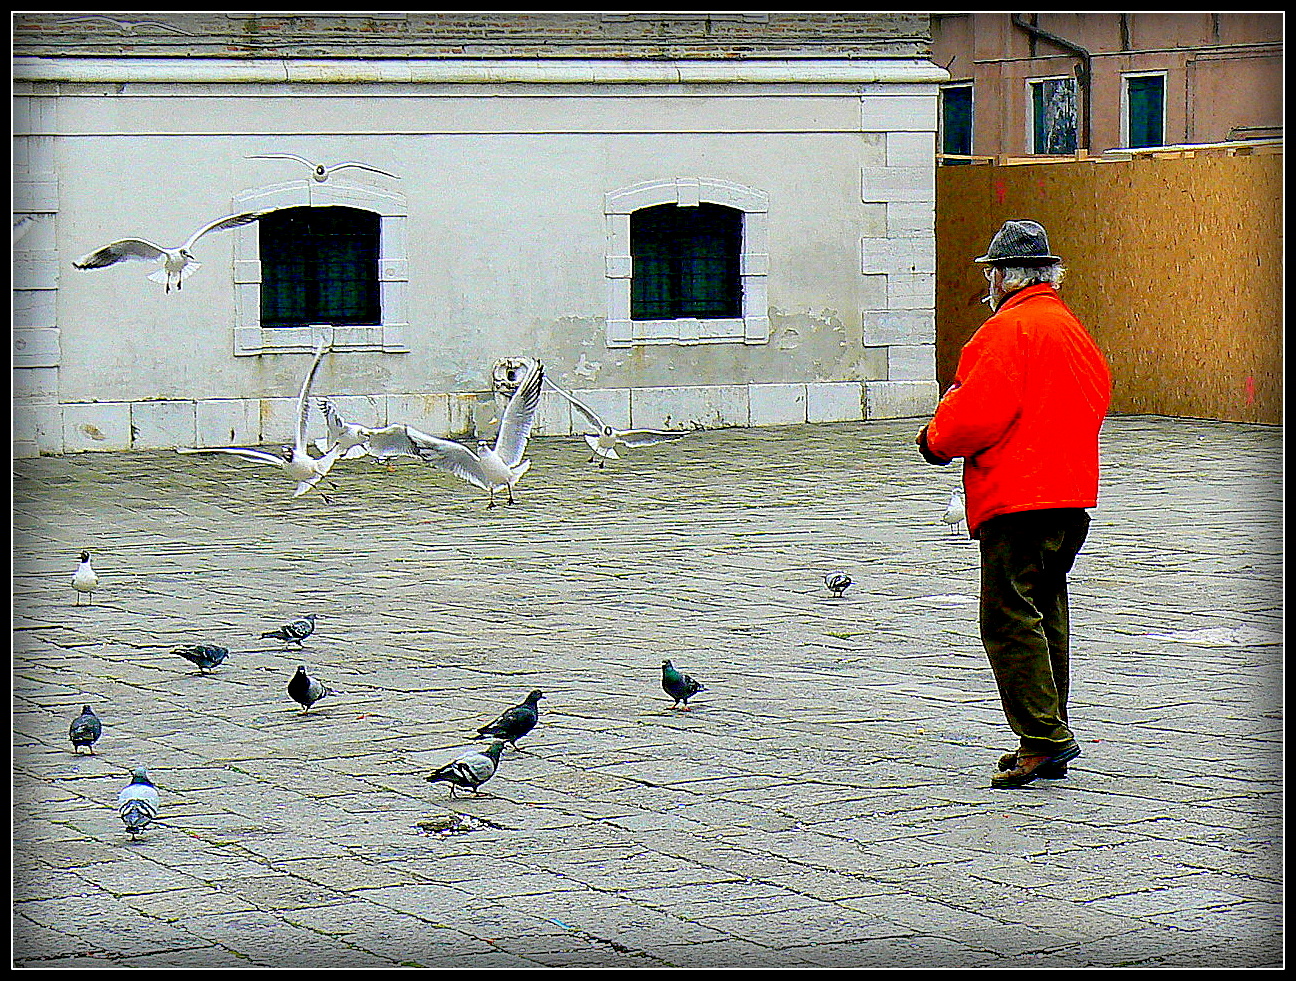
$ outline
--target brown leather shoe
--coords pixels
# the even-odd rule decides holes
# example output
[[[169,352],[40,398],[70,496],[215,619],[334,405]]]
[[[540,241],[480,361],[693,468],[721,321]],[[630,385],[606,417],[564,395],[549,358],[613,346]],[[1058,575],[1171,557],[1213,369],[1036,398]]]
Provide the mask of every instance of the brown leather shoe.
[[[1062,779],[1066,777],[1068,769],[1066,763],[1047,763],[1040,766],[1036,772],[1036,776],[1045,779]],[[997,769],[1001,772],[1006,772],[1017,768],[1018,751],[1014,750],[1002,756],[998,763]]]
[[[1016,765],[1006,770],[1002,770],[992,776],[991,785],[995,788],[1011,788],[1023,786],[1042,776],[1041,770],[1048,767],[1053,773],[1060,765],[1064,770],[1066,762],[1079,756],[1081,751],[1078,745],[1073,745],[1054,755],[1023,755],[1019,752],[1015,754]],[[1000,761],[1001,765],[1009,759],[1007,755]]]

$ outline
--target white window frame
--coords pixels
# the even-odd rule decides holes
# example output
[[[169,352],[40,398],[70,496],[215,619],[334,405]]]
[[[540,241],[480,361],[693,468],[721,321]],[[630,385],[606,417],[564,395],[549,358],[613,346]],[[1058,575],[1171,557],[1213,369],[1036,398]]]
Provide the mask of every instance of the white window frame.
[[[641,344],[768,343],[770,333],[768,310],[768,193],[731,182],[711,178],[682,176],[639,183],[605,194],[607,315],[606,340],[608,348],[625,348]],[[666,204],[688,207],[703,203],[722,205],[743,212],[743,231],[739,270],[742,286],[742,316],[738,318],[683,318],[668,320],[632,320],[630,314],[633,267],[629,216],[640,209]]]
[[[1052,81],[1070,81],[1075,87],[1077,115],[1080,110],[1079,102],[1080,94],[1078,81],[1073,74],[1059,74],[1046,76],[1030,77],[1025,80],[1025,152],[1029,155],[1035,155],[1035,129],[1033,87],[1037,84]],[[1077,147],[1080,134],[1077,130]]]
[[[409,288],[408,275],[407,203],[403,195],[354,185],[302,180],[247,190],[234,197],[235,212],[303,207],[345,206],[378,214],[380,219],[379,291],[381,324],[332,327],[332,349],[407,353],[408,305]],[[261,326],[260,291],[262,279],[258,225],[253,223],[233,230],[235,297],[234,352],[236,356],[312,352],[320,327],[265,328]]]
[[[1169,96],[1168,79],[1168,70],[1148,70],[1125,72],[1121,73],[1120,100],[1120,138],[1122,147],[1130,147],[1130,127],[1129,80],[1136,78],[1160,77],[1162,81],[1162,146],[1166,145],[1168,96]]]

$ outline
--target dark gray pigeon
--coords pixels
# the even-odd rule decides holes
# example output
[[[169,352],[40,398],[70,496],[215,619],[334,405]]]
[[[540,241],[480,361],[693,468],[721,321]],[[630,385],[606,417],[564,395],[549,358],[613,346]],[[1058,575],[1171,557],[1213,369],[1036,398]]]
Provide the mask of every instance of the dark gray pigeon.
[[[85,704],[80,715],[73,720],[69,729],[69,735],[75,752],[79,752],[79,747],[84,746],[93,754],[93,745],[100,737],[102,733],[102,723],[89,706]]]
[[[229,651],[225,648],[213,645],[200,644],[183,646],[171,651],[198,666],[200,674],[217,666],[227,658]]]
[[[846,589],[851,585],[853,581],[849,575],[840,572],[825,574],[824,581],[831,594],[836,598],[840,598]]]
[[[119,792],[118,803],[119,814],[134,841],[152,821],[156,820],[159,807],[158,793],[151,781],[145,768],[139,767],[134,770],[132,781]]]
[[[677,708],[680,702],[684,702],[684,710],[688,709],[688,699],[700,691],[706,690],[703,685],[690,676],[677,670],[669,659],[663,662],[662,669],[662,686],[665,692],[676,701],[672,708]]]
[[[486,750],[474,750],[458,757],[425,778],[429,783],[446,782],[451,785],[451,796],[455,797],[455,787],[461,787],[469,789],[476,793],[479,786],[491,778],[497,771],[504,744],[502,740],[494,741]]]
[[[313,633],[315,626],[316,614],[308,614],[280,627],[262,634],[261,638],[272,638],[284,641],[294,641],[301,645],[303,640]]]
[[[517,749],[517,740],[529,733],[538,722],[538,700],[544,696],[539,689],[530,692],[524,702],[504,712],[494,721],[478,730],[478,738],[490,737],[499,739],[507,742]]]
[[[304,707],[302,711],[308,711],[316,702],[325,697],[335,693],[317,680],[308,676],[305,666],[299,665],[293,677],[288,684],[288,692],[292,698]]]

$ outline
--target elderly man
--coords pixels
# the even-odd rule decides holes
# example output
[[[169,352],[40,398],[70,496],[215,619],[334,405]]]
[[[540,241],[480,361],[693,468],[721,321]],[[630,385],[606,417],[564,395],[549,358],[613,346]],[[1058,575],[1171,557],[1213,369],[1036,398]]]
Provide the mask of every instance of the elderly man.
[[[1086,536],[1098,489],[1098,436],[1110,399],[1110,373],[1101,351],[1057,293],[1064,271],[1059,258],[1050,252],[1045,228],[1032,220],[1008,220],[994,236],[985,255],[973,261],[985,264],[992,315],[963,347],[955,379],[916,441],[926,461],[942,466],[961,456],[969,535],[981,543],[980,630],[1008,723],[1020,740],[1017,749],[1001,757],[992,787],[1020,787],[1038,778],[1058,779],[1081,750],[1068,724],[1069,656],[1068,573]]]

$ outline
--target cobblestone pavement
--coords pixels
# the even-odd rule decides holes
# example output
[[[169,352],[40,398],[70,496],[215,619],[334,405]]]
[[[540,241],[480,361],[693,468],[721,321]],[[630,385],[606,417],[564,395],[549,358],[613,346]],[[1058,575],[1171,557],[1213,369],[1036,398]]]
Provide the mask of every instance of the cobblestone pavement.
[[[939,521],[958,472],[924,465],[911,444],[919,420],[701,432],[597,468],[576,438],[534,439],[517,505],[487,511],[483,494],[423,464],[344,463],[333,508],[313,496],[292,502],[281,474],[232,459],[157,453],[81,455],[14,462],[14,961],[21,966],[704,966],[1279,966],[1282,962],[1282,431],[1270,428],[1150,417],[1115,417],[1105,424],[1103,498],[1072,578],[1075,673],[1071,716],[1084,750],[1067,779],[992,791],[993,762],[1016,742],[1005,726],[976,630],[977,546]],[[423,780],[468,745],[475,730],[536,686],[545,692],[539,725],[476,798]],[[141,763],[160,786],[162,819],[132,843],[115,813],[116,794]],[[664,656],[708,686],[688,711],[673,711],[659,681]],[[298,662],[338,692],[304,715],[285,690]],[[105,721],[95,754],[73,755],[66,728],[85,702]],[[92,604],[78,607],[69,581],[81,548],[91,549],[102,582]],[[320,621],[303,648],[259,638],[260,632],[310,610]],[[169,651],[195,641],[230,647],[230,659],[206,676]],[[821,576],[841,568],[857,583],[834,601]]]

